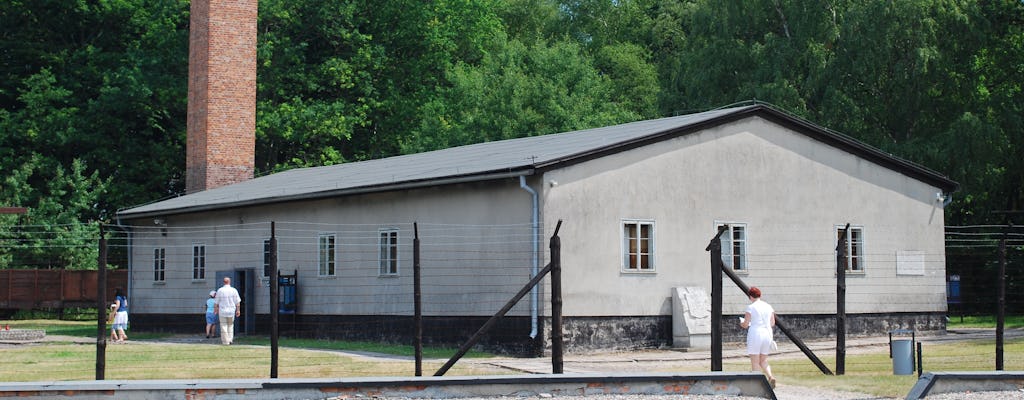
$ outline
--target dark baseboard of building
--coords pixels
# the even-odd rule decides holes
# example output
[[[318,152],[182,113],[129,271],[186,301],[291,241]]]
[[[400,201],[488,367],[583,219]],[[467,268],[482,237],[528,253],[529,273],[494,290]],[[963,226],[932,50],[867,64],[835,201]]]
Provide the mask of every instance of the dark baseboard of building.
[[[917,332],[946,332],[946,312],[906,312],[904,313],[884,313],[848,314],[846,320],[846,337],[886,336],[890,331],[899,330],[913,330]],[[835,338],[837,322],[836,315],[807,314],[809,315],[779,315],[787,327],[802,339],[806,340]],[[730,336],[727,329],[723,329],[723,335],[726,341],[741,341],[745,340],[746,331],[738,328],[738,324],[730,324],[735,326],[734,336]],[[782,332],[776,329],[775,334],[777,340],[789,341]],[[727,322],[736,320],[740,315],[724,318]]]
[[[612,317],[563,317],[563,344],[566,352],[623,351],[669,347],[672,342],[672,316],[616,316]],[[545,318],[545,350],[550,352],[550,318]]]
[[[672,316],[626,316],[604,317],[563,317],[564,350],[568,353],[582,353],[600,351],[621,351],[672,347]],[[282,337],[364,341],[411,345],[414,337],[413,317],[409,316],[391,316],[289,315],[279,315],[279,332]],[[550,352],[550,318],[541,318],[537,338],[530,338],[530,317],[506,317],[497,321],[489,332],[482,336],[473,349],[501,354],[525,357],[538,357]],[[906,313],[848,314],[846,321],[846,337],[883,336],[894,330],[946,331],[945,313]],[[463,316],[459,317],[423,317],[422,338],[424,346],[461,347],[488,321],[489,317]],[[205,325],[200,314],[189,315],[169,314],[131,314],[131,329],[147,332],[202,333]],[[836,334],[836,315],[807,314],[780,316],[789,329],[803,340],[834,338]],[[747,333],[734,322],[739,315],[723,316],[723,341],[728,342],[743,342]],[[269,335],[270,315],[258,314],[252,332],[261,335]],[[776,340],[788,341],[784,334],[776,328]],[[236,331],[245,332],[244,327],[238,326]]]

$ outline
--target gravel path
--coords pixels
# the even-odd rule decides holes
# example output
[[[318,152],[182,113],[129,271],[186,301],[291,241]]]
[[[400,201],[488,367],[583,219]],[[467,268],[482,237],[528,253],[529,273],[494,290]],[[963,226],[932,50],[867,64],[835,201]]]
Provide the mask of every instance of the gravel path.
[[[515,397],[511,396],[503,397],[481,397],[461,398],[458,400],[765,400],[759,397],[719,395],[600,395],[578,396],[559,396],[541,395],[535,396]],[[779,400],[879,400],[902,399],[898,398],[877,397],[864,394],[849,393],[794,387],[789,390],[776,391],[776,395]],[[927,396],[925,400],[1024,400],[1024,391],[994,391],[988,392],[950,393],[938,395]],[[351,400],[351,398],[341,397],[331,397],[323,400]],[[426,400],[424,399],[392,399],[396,400]]]
[[[667,372],[681,367],[697,365],[706,367],[708,360],[706,352],[691,353],[668,350],[645,351],[579,355],[567,355],[564,364],[565,371],[583,373],[657,371]],[[560,399],[617,400],[743,400],[761,399],[757,397],[721,395],[613,395],[559,396],[542,394],[535,396],[521,396],[466,398],[461,400],[556,400]],[[862,393],[843,392],[826,389],[786,385],[783,377],[775,391],[778,400],[893,400],[902,398],[879,397]],[[548,373],[551,367],[550,359],[508,358],[491,359],[466,359],[465,362],[474,362],[529,373]],[[926,400],[1024,400],[1024,389],[1015,391],[946,393],[927,396]],[[995,336],[991,330],[962,331],[934,337],[918,336],[918,340],[940,342],[975,339]],[[847,343],[848,353],[878,351],[878,347],[887,348],[887,338],[848,338]],[[804,357],[791,343],[780,343],[780,354],[773,357]],[[52,336],[41,341],[71,341],[83,343],[95,343],[95,339]],[[834,349],[834,343],[823,341],[806,343],[816,352]],[[745,358],[738,346],[727,346],[723,353],[724,358],[736,357]],[[1006,337],[1018,337],[1024,335],[1023,330],[1007,330]],[[339,400],[352,398],[332,397],[324,400]],[[375,358],[366,354],[353,354],[359,357]],[[0,348],[13,345],[0,342]]]

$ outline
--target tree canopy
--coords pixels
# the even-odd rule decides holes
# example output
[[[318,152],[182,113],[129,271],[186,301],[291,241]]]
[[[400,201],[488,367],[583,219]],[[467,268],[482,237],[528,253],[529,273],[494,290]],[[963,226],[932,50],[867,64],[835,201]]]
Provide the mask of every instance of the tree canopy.
[[[947,175],[963,185],[947,209],[947,223],[962,224],[1001,220],[997,210],[1020,210],[1022,201],[1024,122],[1024,3],[1019,1],[913,0],[897,2],[758,0],[739,2],[708,0],[444,0],[427,2],[411,0],[264,0],[259,3],[257,126],[257,173],[355,161],[486,141],[545,134],[705,110],[743,101],[760,100]],[[128,0],[0,1],[0,170],[5,171],[0,205],[30,207],[31,215],[3,219],[58,224],[109,218],[115,210],[183,193],[189,2]]]

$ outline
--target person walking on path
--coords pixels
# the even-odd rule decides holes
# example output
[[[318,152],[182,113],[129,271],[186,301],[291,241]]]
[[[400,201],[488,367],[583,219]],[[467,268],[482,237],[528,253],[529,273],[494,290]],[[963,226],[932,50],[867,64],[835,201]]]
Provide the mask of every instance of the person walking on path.
[[[127,340],[125,329],[127,329],[128,321],[128,303],[122,288],[119,287],[115,289],[115,301],[111,308],[115,314],[111,328],[111,338],[117,343],[121,343]]]
[[[748,329],[747,336],[747,352],[750,358],[752,371],[762,371],[766,376],[772,388],[776,387],[776,380],[768,363],[768,358],[774,344],[773,329],[776,323],[775,312],[772,306],[760,299],[762,293],[758,287],[751,287],[748,291],[748,297],[751,302],[746,308],[744,318],[740,323],[741,328]]]
[[[216,328],[218,321],[217,313],[215,312],[216,302],[215,298],[217,291],[210,291],[209,296],[206,300],[204,308],[205,314],[206,330],[205,328],[206,338],[211,338],[216,336]]]
[[[236,317],[240,316],[240,307],[241,299],[237,290],[231,286],[231,279],[228,277],[224,277],[222,287],[216,291],[214,312],[218,314],[221,332],[221,344],[228,345],[232,344],[233,339],[234,321]]]

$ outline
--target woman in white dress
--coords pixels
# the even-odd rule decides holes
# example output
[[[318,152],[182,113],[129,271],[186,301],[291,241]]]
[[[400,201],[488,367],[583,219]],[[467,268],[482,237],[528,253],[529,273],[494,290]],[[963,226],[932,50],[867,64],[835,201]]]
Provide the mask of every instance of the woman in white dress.
[[[776,322],[774,309],[766,302],[760,300],[761,290],[756,287],[751,287],[748,292],[748,297],[751,302],[746,308],[744,318],[739,325],[743,328],[748,329],[747,338],[747,352],[750,357],[752,371],[763,371],[773,389],[776,385],[776,380],[768,363],[768,359],[774,339],[773,334],[773,328]]]

